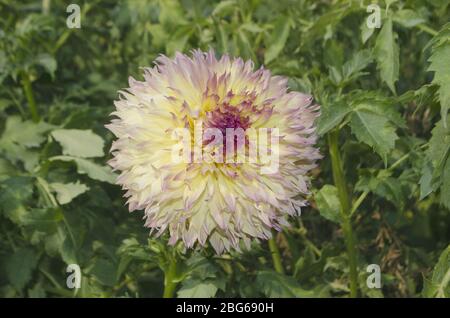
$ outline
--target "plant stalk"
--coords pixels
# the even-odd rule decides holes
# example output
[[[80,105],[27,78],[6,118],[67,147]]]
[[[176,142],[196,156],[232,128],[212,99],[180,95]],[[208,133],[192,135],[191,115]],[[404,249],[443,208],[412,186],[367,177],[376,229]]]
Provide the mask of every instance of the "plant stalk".
[[[279,249],[276,243],[275,237],[275,233],[273,232],[271,237],[268,241],[269,248],[272,256],[273,264],[275,269],[277,273],[283,274],[285,273],[283,265],[282,266],[281,255]]]
[[[357,254],[355,246],[355,241],[351,221],[351,203],[343,170],[343,166],[339,150],[339,130],[334,130],[328,134],[329,151],[332,165],[333,179],[338,192],[338,195],[341,207],[342,225],[349,261],[350,277],[350,297],[354,298],[358,296],[357,283]]]
[[[175,293],[175,291],[177,284],[174,280],[176,276],[177,272],[177,261],[175,256],[171,258],[168,269],[165,272],[164,285],[164,289],[163,298],[173,298]]]
[[[26,72],[23,72],[21,77],[22,77],[21,81],[23,89],[27,99],[32,119],[34,122],[38,122],[40,119],[37,109],[37,105],[35,100],[31,83],[29,76]]]
[[[418,28],[423,31],[429,34],[434,37],[435,36],[439,33],[439,32],[424,24],[421,24],[417,25]]]

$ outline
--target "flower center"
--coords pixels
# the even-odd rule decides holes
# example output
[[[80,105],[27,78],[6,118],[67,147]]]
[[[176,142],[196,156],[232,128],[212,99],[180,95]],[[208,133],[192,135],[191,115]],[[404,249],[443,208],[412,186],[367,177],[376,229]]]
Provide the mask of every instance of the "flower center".
[[[207,113],[207,127],[216,128],[220,130],[225,138],[227,128],[232,128],[234,129],[241,128],[245,131],[246,129],[250,127],[250,120],[248,116],[242,116],[241,112],[235,107],[231,106],[228,104],[224,104],[212,111]]]
[[[223,155],[225,160],[229,156],[234,157],[234,151],[240,149],[247,144],[247,137],[244,132],[251,126],[249,116],[245,116],[239,107],[231,106],[228,102],[224,102],[216,108],[206,114],[206,120],[205,124],[206,128],[214,128],[220,130],[222,135]],[[229,154],[227,152],[227,140],[231,140],[228,138],[233,138],[235,146],[229,149],[233,152]],[[214,136],[208,140],[204,140],[204,145],[207,145],[215,140]],[[230,134],[235,136],[226,136]],[[231,131],[227,131],[227,129],[231,129]],[[212,153],[214,156],[215,152]]]

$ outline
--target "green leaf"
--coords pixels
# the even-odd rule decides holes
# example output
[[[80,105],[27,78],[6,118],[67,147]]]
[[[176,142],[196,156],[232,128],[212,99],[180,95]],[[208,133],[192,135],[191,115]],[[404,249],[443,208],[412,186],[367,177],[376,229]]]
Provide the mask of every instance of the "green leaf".
[[[352,114],[350,123],[351,129],[359,141],[365,143],[373,148],[383,159],[386,164],[387,158],[387,154],[395,147],[395,142],[398,138],[394,127],[385,116],[379,114],[369,106],[367,107],[357,107]]]
[[[7,119],[4,132],[1,139],[2,142],[6,142],[11,141],[20,145],[27,147],[38,147],[46,138],[44,134],[53,128],[53,126],[44,122],[35,123],[30,121],[23,121],[17,116],[9,116]]]
[[[336,187],[332,185],[325,185],[315,194],[315,200],[319,210],[320,214],[325,218],[333,222],[337,223],[341,223],[340,206],[340,202],[338,196],[338,192]]]
[[[181,24],[185,24],[187,21],[180,2],[175,0],[167,0],[159,2],[160,6],[160,11],[159,20],[163,26],[168,28],[172,28]]]
[[[237,33],[237,39],[236,39],[239,49],[240,54],[243,58],[256,60],[256,58],[253,51],[252,46],[247,36],[245,31],[241,29],[239,29]]]
[[[290,298],[295,297],[304,298],[315,297],[315,292],[306,290],[300,287],[296,281],[291,277],[283,275],[273,271],[258,271],[256,279],[256,284],[260,290],[266,297],[273,298]]]
[[[447,159],[446,164],[443,171],[442,178],[442,185],[440,189],[440,203],[449,209],[450,209],[450,160]]]
[[[66,204],[70,202],[75,198],[81,194],[89,190],[89,187],[77,181],[76,183],[69,183],[65,184],[61,183],[51,183],[50,186],[53,191],[56,192],[56,197],[58,202],[62,205]]]
[[[117,276],[116,278],[117,267],[114,263],[106,259],[102,258],[101,258],[97,260],[96,260],[94,265],[92,269],[89,271],[101,284],[112,287],[113,286],[117,283]]]
[[[214,281],[208,280],[203,281],[194,279],[190,279],[183,283],[183,285],[180,289],[177,294],[179,298],[210,298],[215,296],[219,288],[214,284]]]
[[[367,26],[367,22],[368,21],[364,20],[360,27],[361,31],[361,40],[364,45],[373,34],[375,29],[376,28],[370,28]]]
[[[353,55],[353,57],[343,65],[342,73],[344,78],[348,80],[359,76],[361,71],[365,68],[371,63],[373,59],[371,51],[366,49],[367,50],[362,50]]]
[[[7,217],[16,224],[20,224],[22,220],[27,213],[28,209],[27,204],[31,198],[33,194],[33,180],[29,177],[16,176],[8,179],[4,181],[0,184],[0,207],[6,217]]]
[[[430,280],[424,279],[424,288],[422,292],[424,297],[433,298],[431,297],[440,298],[450,298],[450,244],[441,254],[437,264],[435,265],[432,276]]]
[[[64,155],[70,155],[78,157],[86,158],[95,157],[102,157],[104,154],[103,150],[104,142],[102,138],[90,130],[66,129],[58,129],[51,132],[54,139],[62,146]]]
[[[32,273],[36,266],[38,261],[38,257],[34,251],[28,248],[20,248],[11,256],[7,258],[5,266],[6,270],[6,275],[10,283],[18,290],[20,290],[24,288],[26,284],[30,281]]]
[[[212,13],[213,16],[223,16],[227,15],[231,13],[235,10],[237,5],[235,0],[224,0],[226,1],[221,1],[214,9]]]
[[[396,41],[397,35],[393,30],[392,25],[392,20],[389,18],[384,24],[379,34],[378,34],[374,50],[375,55],[381,75],[381,79],[385,82],[394,94],[396,94],[395,83],[398,79],[399,75],[399,50],[398,45]]]
[[[283,49],[289,36],[290,30],[290,25],[291,23],[289,18],[285,16],[280,16],[275,22],[274,28],[269,39],[267,49],[264,56],[264,63],[268,64],[275,59],[276,59]]]
[[[420,183],[420,200],[421,200],[428,196],[432,192],[437,190],[438,186],[438,184],[434,183],[433,180],[433,169],[432,165],[430,161],[426,160],[422,168]]]
[[[321,114],[318,120],[318,124],[317,133],[321,136],[325,135],[329,131],[340,124],[347,114],[351,113],[351,108],[346,104],[342,102],[339,102],[334,104],[324,103],[321,108]]]
[[[450,22],[433,40],[434,42],[432,54],[429,60],[431,63],[427,71],[434,71],[434,77],[432,83],[437,85],[439,87],[438,92],[441,105],[441,117],[446,119],[448,111],[450,108],[450,73],[449,69],[450,61],[450,38],[448,35],[450,28]],[[446,123],[443,125],[447,126]]]
[[[375,173],[369,176],[361,176],[356,188],[359,191],[366,191],[368,190],[385,199],[389,201],[396,206],[399,210],[403,209],[405,201],[405,197],[403,193],[401,179],[391,177],[391,172],[388,170],[380,170]]]
[[[37,152],[33,151],[28,148],[34,148],[40,146],[46,139],[45,133],[53,128],[53,126],[44,122],[35,123],[30,121],[23,121],[17,116],[8,116],[5,126],[5,129],[0,140],[0,152],[13,163],[23,162],[24,166],[27,171],[32,171],[38,163],[39,157]]]
[[[40,231],[40,232],[51,233],[56,231],[58,223],[63,220],[63,216],[61,212],[57,209],[51,208],[46,208],[36,209],[36,208],[30,210],[20,218],[21,225]]]
[[[425,198],[430,193],[440,188],[441,193],[440,198],[441,204],[450,209],[450,196],[448,195],[450,188],[450,138],[450,129],[443,126],[445,122],[442,118],[432,130],[432,136],[429,142],[429,147],[426,153],[426,159],[423,164],[422,169],[422,174],[420,182],[421,186],[421,199]]]
[[[422,23],[427,22],[425,20],[417,11],[409,9],[402,9],[404,10],[399,10],[394,13],[393,20],[404,27],[409,28],[416,26]]]
[[[54,74],[57,68],[57,62],[55,58],[50,55],[46,53],[42,53],[44,54],[39,54],[36,58],[36,62],[37,64],[42,66],[53,78],[54,76]]]
[[[57,161],[74,162],[77,166],[77,172],[80,174],[87,174],[90,178],[101,181],[114,184],[118,175],[114,174],[110,168],[106,166],[101,166],[93,162],[86,159],[79,158],[68,156],[56,156],[49,159],[51,161]]]
[[[431,161],[434,168],[439,170],[437,174],[440,175],[445,163],[448,159],[449,154],[450,150],[450,130],[444,126],[445,120],[441,119],[432,130],[432,136],[429,142],[429,148],[427,152],[427,156]]]
[[[170,38],[167,43],[166,46],[166,51],[169,56],[173,55],[177,52],[183,52],[186,46],[189,39],[193,33],[194,29],[193,30],[191,26],[187,26],[183,27],[179,27]]]

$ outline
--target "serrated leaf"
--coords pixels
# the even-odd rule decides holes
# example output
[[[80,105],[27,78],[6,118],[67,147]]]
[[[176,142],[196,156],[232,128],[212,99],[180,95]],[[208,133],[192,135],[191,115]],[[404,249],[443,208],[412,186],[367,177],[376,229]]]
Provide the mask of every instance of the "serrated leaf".
[[[28,212],[27,201],[30,200],[33,194],[33,180],[29,177],[16,176],[8,179],[4,181],[0,184],[0,207],[3,212],[3,214],[16,224],[20,224],[23,218]]]
[[[440,199],[443,205],[450,209],[450,197],[448,194],[450,190],[450,158],[449,160],[450,152],[450,129],[444,127],[444,121],[442,118],[432,130],[432,136],[429,142],[429,147],[426,153],[426,159],[423,164],[422,171],[422,176],[420,181],[421,187],[421,199],[422,199],[432,192],[437,190],[440,187],[441,194]]]
[[[425,20],[417,11],[409,9],[402,9],[404,10],[399,10],[394,13],[393,20],[404,27],[409,28],[416,26],[419,24],[426,22]]]
[[[30,281],[32,272],[35,268],[37,264],[38,258],[37,254],[31,249],[27,248],[21,248],[14,252],[14,254],[7,258],[5,266],[6,270],[6,275],[10,283],[18,290],[20,290],[24,288],[26,284]]]
[[[347,114],[351,113],[351,108],[344,103],[338,103],[332,104],[326,103],[321,106],[321,114],[318,120],[317,126],[318,124],[317,133],[322,136],[332,129],[340,124]]]
[[[38,147],[46,138],[44,134],[53,128],[53,126],[44,122],[40,122],[36,123],[29,121],[23,121],[17,116],[9,116],[7,119],[4,132],[1,139],[3,141],[12,141],[20,145],[27,147]]]
[[[42,53],[44,54],[39,54],[36,58],[36,62],[37,64],[42,66],[53,78],[54,76],[54,74],[57,68],[57,63],[56,59],[52,56],[46,53]]]
[[[193,33],[194,29],[193,30],[191,26],[187,26],[183,27],[179,27],[168,40],[166,46],[166,51],[168,55],[173,55],[177,52],[181,52],[184,50],[189,39]]]
[[[32,209],[22,216],[20,220],[21,225],[40,231],[40,232],[51,233],[56,231],[56,228],[59,222],[63,220],[63,216],[59,210],[52,208],[42,208],[40,209]]]
[[[441,170],[444,166],[447,159],[450,151],[450,129],[444,127],[444,121],[442,118],[435,126],[432,131],[432,136],[429,142],[429,148],[427,151],[427,156],[432,163],[434,168]],[[440,172],[437,174],[441,174]]]
[[[435,41],[438,43],[433,46],[432,54],[429,60],[431,63],[427,71],[434,71],[434,77],[432,83],[438,85],[439,89],[438,90],[439,98],[441,105],[441,117],[446,119],[448,111],[450,108],[450,73],[449,69],[450,61],[450,40],[448,36],[447,36],[446,40],[439,41],[440,34]],[[450,29],[450,23],[448,28]]]
[[[213,281],[209,280],[201,281],[203,280],[194,280],[188,279],[183,285],[180,289],[177,294],[179,298],[210,298],[215,296],[218,290],[218,288]]]
[[[433,169],[432,165],[430,161],[426,160],[426,161],[422,167],[421,178],[419,182],[420,186],[420,200],[424,199],[426,197],[431,193],[436,190],[438,185],[437,184],[433,182]]]
[[[262,293],[266,296],[270,298],[290,298],[295,297],[304,298],[315,297],[315,292],[306,290],[300,287],[296,281],[291,277],[271,271],[258,271],[256,278],[256,283]]]
[[[62,205],[66,204],[70,202],[75,198],[90,189],[88,187],[78,181],[75,183],[69,183],[65,184],[61,183],[51,183],[50,186],[53,191],[56,192],[56,197],[58,202]]]
[[[5,129],[0,139],[0,153],[3,153],[5,157],[13,163],[23,162],[26,171],[32,171],[37,164],[39,159],[39,154],[31,149],[40,146],[46,139],[45,133],[53,128],[53,126],[44,122],[35,123],[30,121],[23,121],[17,116],[8,116],[5,126]]]
[[[226,1],[222,1],[219,3],[217,5],[214,9],[212,13],[213,16],[223,16],[229,14],[235,10],[236,8],[236,1],[234,0],[224,0]]]
[[[449,209],[450,209],[450,160],[448,159],[447,159],[442,175],[442,185],[440,189],[440,203]]]
[[[275,22],[273,30],[269,39],[267,49],[264,55],[264,63],[268,64],[276,58],[282,51],[284,47],[289,36],[290,30],[290,25],[291,23],[289,18],[285,16],[280,16]]]
[[[175,0],[167,0],[159,2],[160,6],[159,20],[163,26],[170,28],[182,24],[186,24],[186,18],[184,13],[180,2]]]
[[[73,157],[69,156],[56,156],[49,159],[51,161],[57,161],[74,162],[77,167],[77,172],[80,174],[87,174],[91,178],[97,180],[114,184],[117,177],[117,175],[113,173],[111,169],[106,166],[102,166],[95,163],[86,159]]]
[[[104,142],[102,138],[90,130],[66,129],[59,129],[57,130],[53,130],[51,134],[56,141],[62,146],[63,152],[64,155],[68,155],[85,158],[96,157],[102,157],[104,154],[103,150]]]
[[[252,46],[249,40],[245,31],[241,29],[239,29],[237,33],[237,35],[236,40],[238,45],[239,51],[242,57],[255,60],[256,58],[253,51]]]
[[[402,185],[398,179],[390,177],[383,178],[381,177],[378,181],[376,187],[371,190],[379,196],[384,198],[392,203],[400,210],[402,209],[404,204],[405,198],[402,191]]]
[[[360,108],[362,109],[357,109],[352,113],[350,125],[352,131],[360,142],[365,143],[370,146],[382,157],[385,162],[387,161],[387,154],[395,147],[395,142],[398,138],[394,128],[387,118],[366,108]]]
[[[441,254],[437,263],[434,268],[432,276],[430,280],[425,279],[424,286],[422,293],[424,297],[433,298],[431,297],[442,298],[450,298],[450,244]]]
[[[395,83],[398,79],[399,75],[399,50],[398,45],[396,41],[397,35],[393,30],[392,24],[392,20],[390,18],[385,21],[383,26],[379,34],[378,34],[374,50],[375,55],[378,65],[380,72],[381,78],[388,86],[395,95],[396,92]]]
[[[325,218],[333,222],[337,223],[341,222],[340,206],[340,202],[338,196],[338,192],[336,187],[332,185],[324,185],[315,195],[315,200],[319,210],[320,214]]]
[[[92,269],[89,271],[101,284],[112,287],[116,284],[117,280],[116,274],[117,270],[117,266],[112,262],[106,259],[103,258],[99,258],[101,259],[96,260]]]
[[[362,50],[353,55],[353,57],[343,65],[342,73],[344,78],[347,79],[354,78],[356,74],[357,74],[365,68],[371,63],[373,59],[371,51],[366,49],[367,50]]]
[[[360,27],[361,33],[361,40],[364,45],[373,34],[375,29],[376,28],[370,28],[367,26],[367,22],[368,21],[364,20]]]

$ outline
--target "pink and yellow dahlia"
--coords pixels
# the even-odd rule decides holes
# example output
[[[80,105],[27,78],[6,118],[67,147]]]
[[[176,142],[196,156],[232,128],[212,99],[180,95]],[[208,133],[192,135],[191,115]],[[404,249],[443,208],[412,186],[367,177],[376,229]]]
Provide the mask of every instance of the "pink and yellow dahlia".
[[[271,228],[279,230],[288,224],[287,217],[300,214],[301,207],[306,205],[304,198],[308,191],[309,184],[308,171],[312,169],[320,155],[315,146],[316,138],[314,122],[320,106],[312,104],[312,97],[298,92],[289,92],[286,78],[273,75],[262,67],[255,72],[253,62],[223,55],[218,61],[213,52],[194,51],[192,57],[177,53],[173,60],[161,55],[153,68],[145,68],[143,82],[130,78],[129,88],[120,92],[120,99],[115,102],[116,110],[113,114],[116,118],[107,126],[117,137],[112,146],[111,166],[120,173],[117,182],[125,191],[130,211],[145,210],[145,225],[160,234],[168,231],[170,245],[182,240],[188,249],[198,243],[204,246],[208,241],[219,254],[232,248],[239,249],[241,240],[248,247],[252,239],[267,239],[271,237]],[[227,137],[229,129],[257,132],[257,138],[251,139],[249,132],[242,139],[235,136]],[[267,145],[270,160],[276,161],[275,169],[261,169],[269,164],[260,151],[261,145]],[[246,161],[242,156],[251,154],[251,140],[257,141],[257,157]],[[185,148],[178,147],[183,134],[181,128],[193,137],[184,141]],[[214,133],[206,136],[202,129],[209,129],[223,133],[223,138]],[[185,160],[174,160],[174,154],[179,151]],[[228,154],[227,148],[236,149],[236,156]],[[218,154],[224,154],[224,161],[216,160]]]

